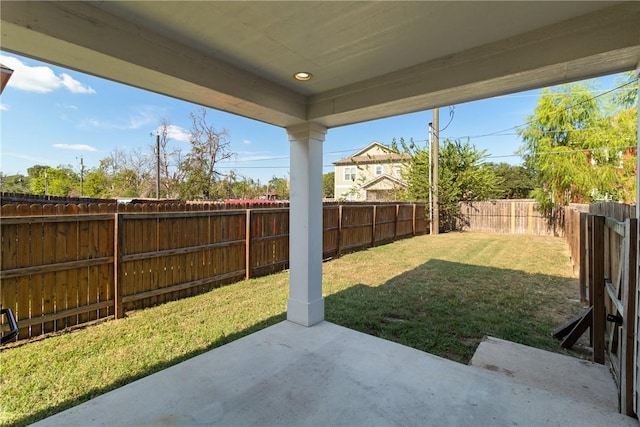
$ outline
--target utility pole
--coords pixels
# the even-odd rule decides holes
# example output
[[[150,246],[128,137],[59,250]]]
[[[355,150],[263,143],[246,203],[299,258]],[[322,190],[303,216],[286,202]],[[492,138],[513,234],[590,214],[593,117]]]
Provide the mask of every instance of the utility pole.
[[[80,196],[83,197],[83,193],[84,171],[84,167],[83,158],[81,155],[80,157]]]
[[[431,230],[433,234],[439,234],[439,202],[438,189],[439,181],[438,177],[439,151],[439,109],[435,108],[433,111],[433,124],[432,128],[433,134],[433,143],[431,153],[433,160],[432,185],[433,191],[433,199],[432,203],[433,207],[433,218]]]
[[[158,132],[156,135],[156,198],[160,200],[160,136]]]
[[[48,194],[48,168],[45,168],[44,173],[45,184],[45,188],[44,193],[46,197]]]
[[[433,202],[432,179],[432,155],[433,133],[433,123],[429,121],[428,128],[428,148],[429,152],[428,169],[428,173],[429,209],[429,226],[430,234],[433,234]]]

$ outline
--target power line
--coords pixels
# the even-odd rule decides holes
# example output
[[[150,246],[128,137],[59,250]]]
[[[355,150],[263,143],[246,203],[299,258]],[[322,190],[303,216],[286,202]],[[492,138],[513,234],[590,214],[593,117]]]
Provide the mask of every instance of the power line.
[[[493,136],[513,136],[519,134],[516,132],[509,132],[524,126],[534,124],[533,119],[527,122],[505,129],[480,135],[451,137],[449,138],[455,140],[464,138],[475,139]],[[581,92],[588,93],[599,93],[587,99],[568,106],[561,109],[556,114],[563,112],[587,102],[628,86],[634,83],[634,81],[629,81],[614,88],[602,91],[590,91],[586,90]],[[278,160],[289,160],[290,156],[241,160],[236,160],[235,163],[247,163]],[[246,169],[265,169],[272,168],[277,169],[288,168],[291,166],[234,166]],[[324,152],[323,155],[337,154],[357,152],[362,147],[328,152]],[[598,127],[591,127],[589,128],[559,130],[549,131],[549,133],[560,133],[570,131],[575,132],[596,129]],[[444,131],[451,124],[455,114],[455,106],[451,106],[449,111],[450,119],[447,124],[440,132]],[[489,158],[523,157],[521,155],[513,154],[511,155],[487,156]],[[538,153],[545,154],[577,152],[585,151],[581,149],[558,152]],[[590,150],[600,149],[631,148],[635,147],[603,147]],[[427,142],[427,139],[411,139],[415,142]],[[220,166],[220,168],[229,169],[233,169],[233,166]],[[332,165],[323,165],[323,167],[334,166]]]
[[[568,106],[561,109],[555,113],[558,114],[598,98],[605,95],[613,92],[635,83],[633,80],[621,85],[593,96],[587,99]],[[465,138],[474,139],[491,136],[497,136],[506,132],[514,130],[518,128],[533,124],[534,123],[533,119],[522,124],[498,131],[480,135],[458,137],[461,138]],[[592,92],[586,91],[590,93]]]

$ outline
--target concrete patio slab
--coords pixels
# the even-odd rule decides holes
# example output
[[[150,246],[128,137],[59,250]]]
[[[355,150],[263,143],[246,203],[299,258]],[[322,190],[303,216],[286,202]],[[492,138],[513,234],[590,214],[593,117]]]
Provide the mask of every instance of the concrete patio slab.
[[[307,328],[285,321],[142,379],[39,422],[37,426],[201,425],[372,426],[401,425],[476,426],[549,425],[638,426],[637,421],[594,405],[519,383],[487,371],[447,360],[404,346],[325,322]]]
[[[507,377],[516,382],[533,386],[586,403],[597,405],[608,411],[618,412],[618,403],[617,388],[610,369],[606,366],[564,355],[550,352],[487,336],[480,344],[470,362],[472,366],[483,368]]]

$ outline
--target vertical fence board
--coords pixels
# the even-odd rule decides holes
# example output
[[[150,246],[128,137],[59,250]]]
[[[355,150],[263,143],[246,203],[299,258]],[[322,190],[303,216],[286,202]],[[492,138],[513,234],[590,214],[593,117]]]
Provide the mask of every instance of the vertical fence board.
[[[579,263],[579,275],[580,297],[581,301],[583,304],[588,302],[587,291],[587,285],[588,281],[587,274],[588,256],[586,235],[587,213],[583,212],[579,212],[579,221],[577,225],[577,229],[574,229],[574,233],[578,236],[578,244],[579,258],[577,262]]]
[[[113,264],[104,265],[99,267],[98,300],[100,302],[110,301],[113,297],[110,284],[114,281],[113,275],[114,269]],[[99,234],[99,240],[101,247],[100,257],[114,256],[114,219],[101,222]],[[109,308],[104,308],[99,310],[98,314],[99,318],[105,318],[113,314],[113,310]],[[109,207],[105,204],[99,204],[99,210],[101,214],[105,214],[109,213]]]
[[[17,321],[30,319],[30,276],[22,276],[17,278],[17,302],[15,315]],[[18,224],[17,235],[17,240],[18,246],[16,262],[18,267],[25,267],[29,265],[30,251],[30,223]],[[20,204],[17,208],[18,215],[30,215],[30,205]],[[30,328],[26,327],[19,327],[18,339],[27,338],[30,336]]]
[[[0,225],[2,232],[1,236],[2,244],[1,264],[3,271],[15,268],[17,263],[17,250],[18,246],[17,239],[17,227],[13,224],[6,224],[0,221]],[[10,308],[15,314],[17,299],[17,278],[4,278],[0,284],[0,306],[3,308]],[[16,216],[17,212],[17,205],[2,205],[2,215],[7,217],[12,216]],[[3,326],[7,323],[5,316],[1,316],[0,322]]]
[[[55,225],[55,246],[53,263],[63,262],[66,258],[67,242],[69,234],[68,230],[71,225],[67,222],[57,222]],[[55,272],[55,282],[56,286],[55,293],[56,297],[55,306],[56,313],[64,312],[67,308],[67,289],[68,271],[64,270]],[[68,326],[68,318],[61,318],[56,321],[56,330],[61,330]],[[65,213],[60,205],[52,206],[55,211],[56,215],[61,215]]]
[[[629,416],[634,416],[633,404],[634,400],[634,368],[635,360],[637,356],[634,351],[636,311],[637,266],[637,250],[638,246],[637,219],[626,218],[625,223],[625,228],[626,232],[624,250],[624,261],[626,266],[625,275],[623,279],[623,289],[622,298],[624,311],[621,342],[621,365],[620,408],[622,413]]]
[[[79,259],[80,254],[86,254],[85,257],[91,258],[94,251],[94,238],[89,221],[78,221],[74,223],[77,230],[77,240],[68,242],[68,260],[75,260]],[[69,283],[70,287],[74,290],[74,303],[68,305],[74,308],[88,305],[90,300],[89,283],[90,278],[88,268],[82,268],[70,270],[70,277],[75,274],[75,280],[70,278]],[[77,210],[74,211],[72,205],[67,206],[66,211],[70,213],[86,214],[90,211],[87,204],[77,206]],[[92,320],[88,312],[82,312],[77,317],[76,324],[81,324],[86,322]]]
[[[114,305],[113,312],[115,320],[124,317],[123,294],[123,285],[125,280],[124,275],[125,275],[122,261],[123,249],[122,239],[124,226],[121,214],[116,212],[114,215],[114,228],[113,226],[114,236],[113,240],[114,248],[114,264],[113,273],[114,283],[113,293]]]
[[[604,216],[591,216],[592,236],[592,242],[591,247],[592,251],[593,289],[593,358],[595,363],[604,364],[605,360],[605,324],[606,320],[605,305],[605,290],[604,281],[605,277],[604,266]]]
[[[56,293],[57,289],[55,272],[49,272],[44,274],[43,280],[44,284],[43,309],[43,314],[55,313],[58,297]],[[55,257],[57,229],[57,225],[53,223],[45,223],[42,230],[43,236],[43,264],[47,265],[55,262]],[[51,216],[55,214],[55,206],[50,204],[45,204],[42,208],[43,215],[49,215]],[[44,332],[48,333],[56,330],[56,322],[50,321],[44,324]]]
[[[31,309],[30,318],[36,318],[41,317],[44,311],[44,274],[41,273],[31,274]],[[30,255],[30,265],[44,265],[43,228],[43,223],[32,223],[30,235],[31,242]],[[30,336],[37,336],[43,334],[43,326],[40,322],[40,324],[31,325]],[[30,208],[30,215],[42,215],[43,211],[42,205],[32,205]]]

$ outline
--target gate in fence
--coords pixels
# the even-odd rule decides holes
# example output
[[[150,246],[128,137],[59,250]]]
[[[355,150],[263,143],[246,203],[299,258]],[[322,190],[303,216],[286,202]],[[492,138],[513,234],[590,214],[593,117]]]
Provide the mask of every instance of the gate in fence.
[[[563,339],[562,346],[566,348],[572,347],[583,333],[589,330],[589,336],[593,351],[593,361],[602,364],[609,362],[618,388],[620,403],[620,412],[632,416],[637,412],[637,400],[639,373],[638,356],[639,344],[636,332],[639,326],[636,308],[639,304],[637,288],[637,250],[638,246],[637,219],[629,217],[623,221],[613,218],[583,212],[579,214],[579,238],[571,238],[580,246],[572,251],[580,261],[580,291],[581,297],[588,307],[585,311],[554,331],[555,337]]]

